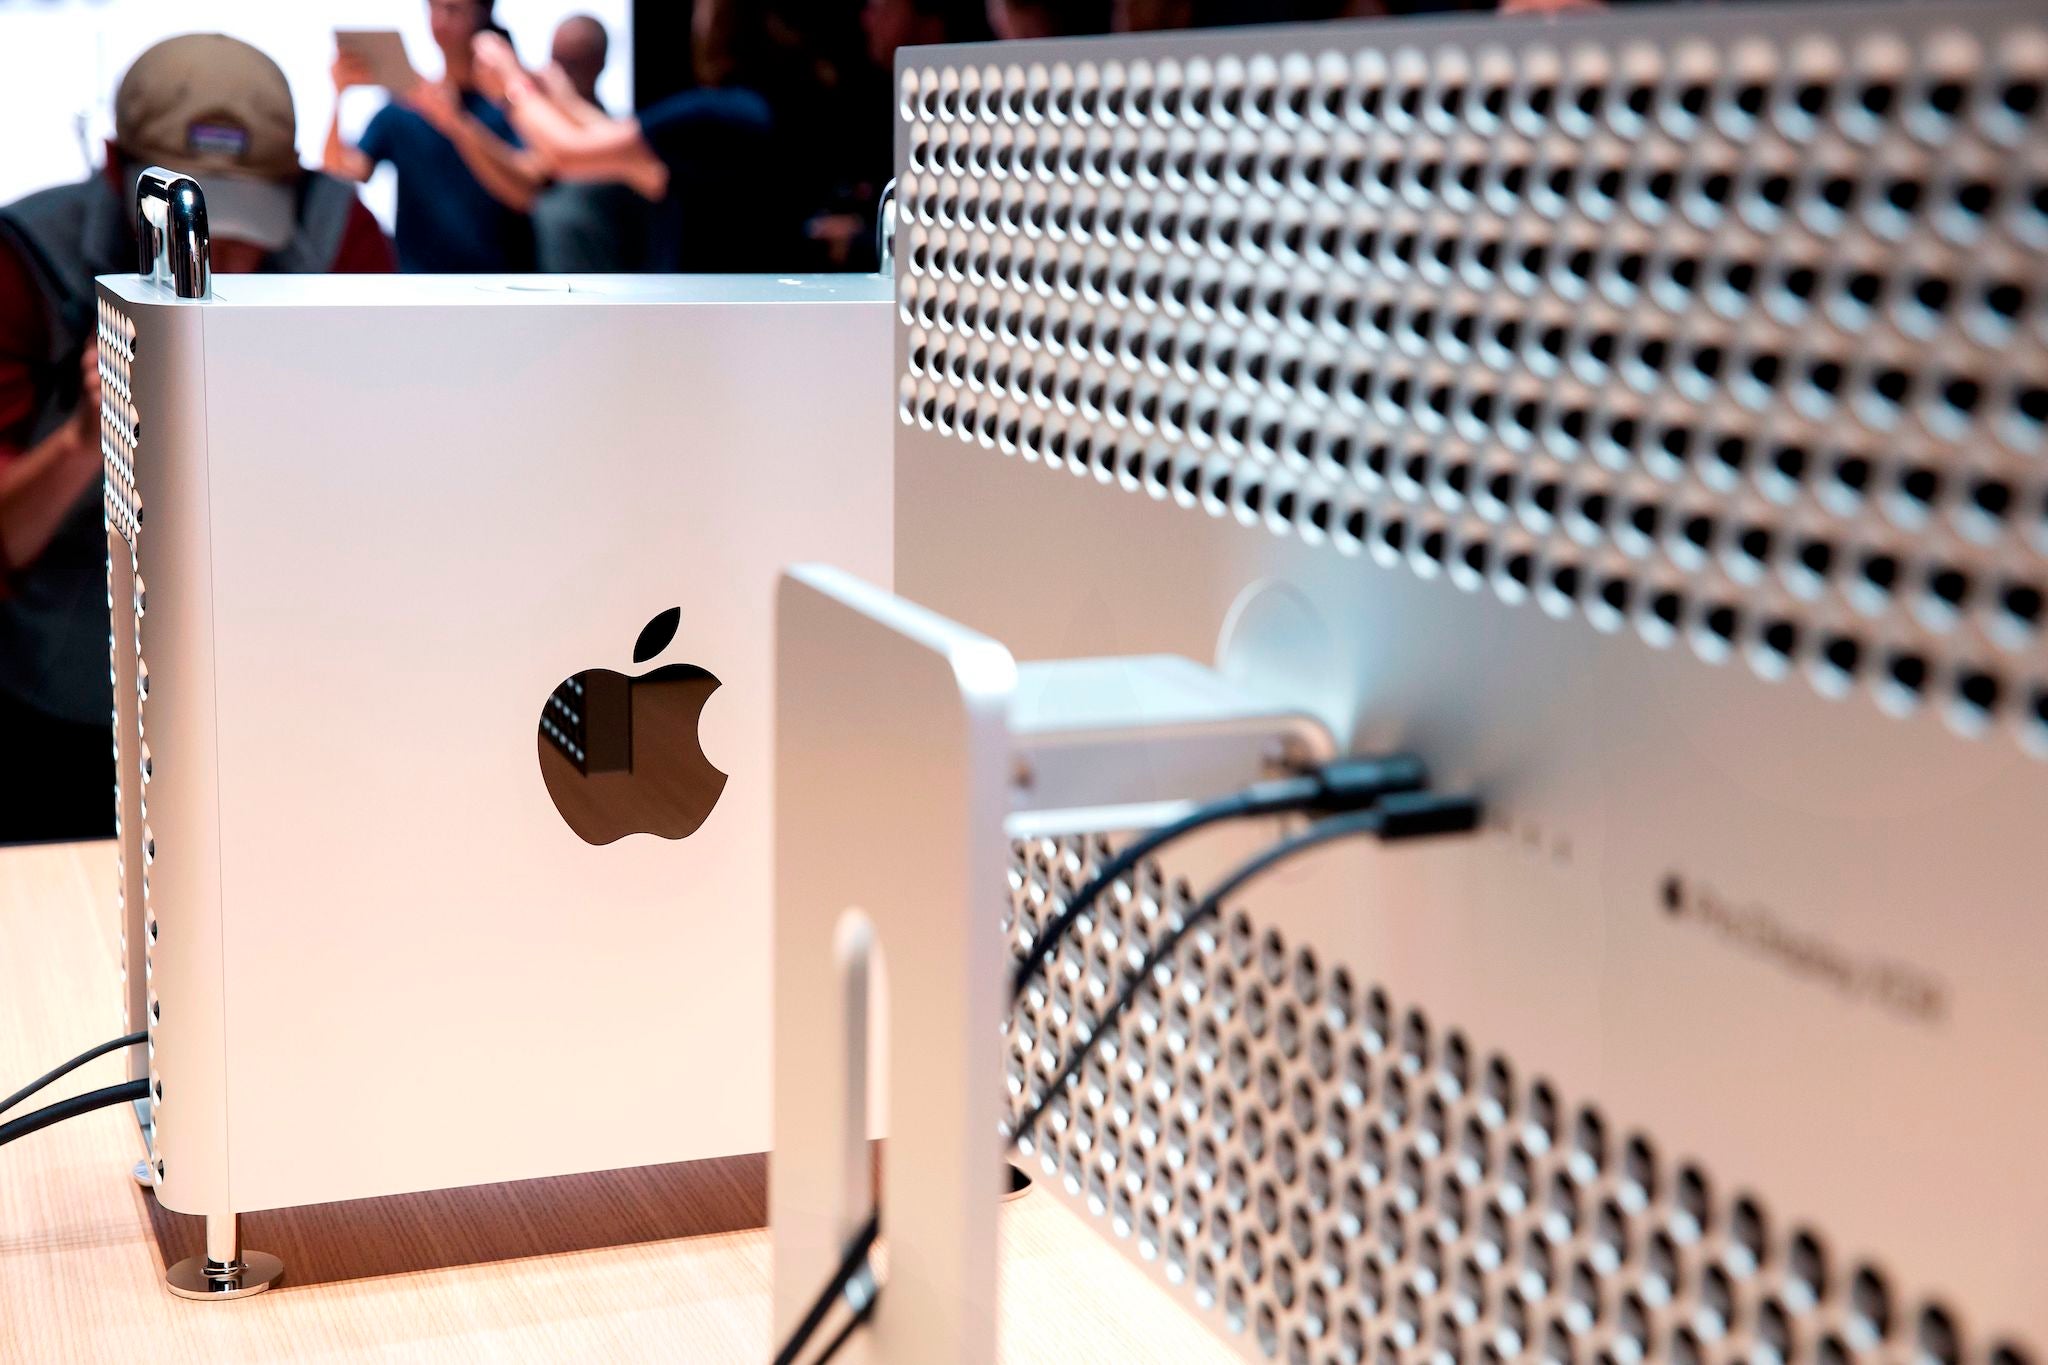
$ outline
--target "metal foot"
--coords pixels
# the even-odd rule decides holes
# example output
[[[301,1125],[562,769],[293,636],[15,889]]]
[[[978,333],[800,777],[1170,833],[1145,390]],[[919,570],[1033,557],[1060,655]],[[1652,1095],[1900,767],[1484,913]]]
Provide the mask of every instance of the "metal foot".
[[[154,1182],[152,1169],[148,1160],[137,1160],[130,1173],[137,1184],[145,1188],[153,1187]]]
[[[206,1255],[187,1258],[172,1266],[167,1273],[167,1286],[172,1294],[189,1299],[220,1300],[247,1297],[268,1290],[284,1273],[279,1257],[259,1251],[245,1251],[240,1247],[236,1214],[206,1216]]]

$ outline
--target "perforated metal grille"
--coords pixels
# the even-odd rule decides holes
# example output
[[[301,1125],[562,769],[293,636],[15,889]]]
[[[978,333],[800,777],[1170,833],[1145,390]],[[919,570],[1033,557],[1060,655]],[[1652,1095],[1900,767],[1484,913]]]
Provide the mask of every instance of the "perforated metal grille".
[[[105,505],[109,524],[133,545],[142,520],[142,504],[134,473],[140,426],[131,384],[136,335],[133,320],[101,298],[98,306],[97,361],[101,387],[101,443],[105,472]]]
[[[116,576],[110,562],[110,609],[131,611],[135,646],[135,752],[132,761],[124,762],[119,744],[119,708],[116,709],[116,803],[120,811],[119,782],[135,782],[141,821],[139,836],[132,843],[124,834],[118,840],[122,855],[140,857],[147,1076],[150,1087],[152,1122],[159,1115],[164,1098],[162,1079],[157,1065],[157,1031],[163,1015],[154,980],[154,955],[161,929],[151,879],[157,858],[157,841],[149,819],[149,796],[155,776],[155,760],[148,741],[148,703],[151,693],[151,678],[145,655],[143,621],[147,610],[147,588],[138,561],[131,555],[123,573]],[[151,1160],[160,1178],[165,1168],[153,1125],[149,1131]],[[112,596],[112,581],[124,581],[130,593],[126,600],[117,602]],[[125,889],[125,867],[119,872]],[[123,963],[127,961],[124,941]]]
[[[108,604],[110,615],[110,668],[115,686],[120,686],[118,631],[131,629],[135,656],[135,726],[132,753],[124,750],[120,706],[113,713],[118,900],[121,908],[123,1001],[127,1000],[127,858],[140,858],[147,1045],[147,1074],[154,1108],[162,1106],[163,1088],[156,1062],[156,1036],[162,1008],[154,986],[154,952],[159,930],[150,877],[156,858],[156,839],[148,819],[150,786],[156,774],[145,721],[151,681],[143,645],[147,594],[138,552],[143,505],[135,477],[141,419],[133,396],[137,331],[131,318],[102,298],[98,304],[97,352],[101,391],[101,444],[104,466],[104,506],[107,528],[119,534],[127,549],[125,557],[109,551]],[[142,827],[132,840],[122,825],[122,788],[134,783]],[[160,1179],[165,1168],[151,1129],[151,1161]]]
[[[119,977],[122,1029],[129,1031],[129,953],[127,877],[127,832],[123,815],[122,738],[123,726],[118,697],[111,713],[111,741],[115,770],[114,798],[116,923],[119,927]],[[119,668],[121,623],[116,615],[117,582],[125,584],[132,571],[132,563],[123,561],[117,578],[117,557],[111,552],[111,541],[107,565],[107,601],[110,618],[109,666],[111,683],[117,690],[120,685]]]
[[[1663,1138],[1633,1130],[1590,1097],[1569,1097],[1520,1061],[1251,920],[1238,910],[1222,925],[1194,931],[1172,962],[1171,986],[1146,992],[1026,1147],[1034,1162],[1258,1356],[1298,1362],[1599,1361],[1980,1361],[2019,1365],[2030,1357],[1908,1286],[1756,1193],[1723,1188],[1703,1166],[1673,1157]],[[1144,954],[1193,904],[1185,886],[1166,887],[1156,864],[1106,897],[1008,1024],[1011,1119],[1016,1123]],[[1009,937],[1018,953],[1107,852],[1101,840],[1039,839],[1013,845]]]
[[[162,1178],[166,1167],[156,1135],[165,1092],[157,1061],[157,1035],[163,1011],[154,980],[154,955],[160,934],[159,914],[152,887],[152,874],[157,858],[157,842],[149,817],[150,788],[155,776],[154,760],[148,741],[147,719],[151,682],[143,646],[143,624],[147,607],[147,589],[138,564],[132,575],[132,607],[136,649],[136,732],[139,751],[130,778],[140,783],[138,803],[143,828],[136,846],[142,861],[140,881],[143,907],[147,1073],[150,1091],[152,1125],[149,1132],[151,1159],[158,1178]]]
[[[2048,755],[2048,666],[2041,635],[2048,560],[2048,146],[2041,135],[2048,34],[2030,6],[1955,5],[1619,15],[1560,25],[1373,25],[1214,38],[1004,49],[957,49],[901,72],[897,224],[902,424],[1431,575],[1717,661],[1740,657],[1766,679],[1802,673],[1827,696],[1863,690],[1894,714],[1936,706],[1961,733],[2001,730]]]

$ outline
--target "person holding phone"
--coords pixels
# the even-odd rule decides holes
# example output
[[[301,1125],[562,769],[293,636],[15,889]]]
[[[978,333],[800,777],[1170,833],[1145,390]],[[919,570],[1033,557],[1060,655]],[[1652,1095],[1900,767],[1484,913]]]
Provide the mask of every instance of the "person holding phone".
[[[401,271],[420,273],[518,272],[534,268],[533,234],[528,212],[547,179],[546,167],[521,144],[504,114],[475,88],[472,42],[479,33],[504,33],[494,22],[491,0],[428,0],[430,28],[445,65],[440,80],[422,80],[402,92],[373,117],[358,144],[350,146],[339,126],[339,94],[349,88],[377,83],[366,64],[350,53],[338,53],[332,72],[338,100],[327,138],[325,167],[331,174],[359,182],[367,180],[378,163],[390,162],[398,175],[395,241]]]

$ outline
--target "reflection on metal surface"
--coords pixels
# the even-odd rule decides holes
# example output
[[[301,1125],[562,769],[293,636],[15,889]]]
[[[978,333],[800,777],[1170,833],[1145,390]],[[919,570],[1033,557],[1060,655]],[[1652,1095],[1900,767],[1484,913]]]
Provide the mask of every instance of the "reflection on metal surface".
[[[180,173],[153,166],[143,171],[138,179],[135,224],[138,247],[138,272],[145,278],[170,286],[179,298],[204,299],[210,296],[210,235],[203,191],[197,181]]]
[[[721,683],[712,673],[696,665],[669,664],[636,678],[605,669],[585,670],[566,679],[549,695],[538,724],[539,763],[549,794],[568,825],[587,842],[603,845],[637,832],[678,840],[695,832],[709,816],[728,780],[703,754],[697,726],[705,702]]]

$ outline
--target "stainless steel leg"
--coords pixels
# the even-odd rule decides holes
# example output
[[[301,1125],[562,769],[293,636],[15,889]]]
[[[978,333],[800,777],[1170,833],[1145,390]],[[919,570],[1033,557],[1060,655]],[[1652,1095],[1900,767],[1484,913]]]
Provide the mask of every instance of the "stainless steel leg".
[[[177,1296],[195,1299],[232,1299],[250,1296],[268,1289],[282,1276],[282,1260],[268,1253],[243,1250],[240,1245],[237,1214],[207,1215],[205,1255],[186,1258],[170,1268],[167,1277],[168,1289]]]

